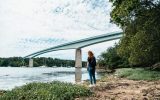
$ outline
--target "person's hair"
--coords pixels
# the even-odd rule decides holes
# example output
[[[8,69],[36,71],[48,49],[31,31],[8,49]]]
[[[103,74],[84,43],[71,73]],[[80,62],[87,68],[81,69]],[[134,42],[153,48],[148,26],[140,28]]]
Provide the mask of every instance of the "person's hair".
[[[88,54],[89,58],[93,58],[94,56],[93,52],[92,51],[88,51]]]

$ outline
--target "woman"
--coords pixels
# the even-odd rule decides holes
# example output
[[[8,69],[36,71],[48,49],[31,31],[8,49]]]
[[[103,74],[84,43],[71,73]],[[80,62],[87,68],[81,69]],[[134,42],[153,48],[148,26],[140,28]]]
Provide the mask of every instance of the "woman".
[[[95,71],[96,67],[95,69],[96,65],[96,57],[95,59],[94,55],[92,51],[88,51],[88,62],[87,69],[89,74],[90,80],[90,86],[95,85],[96,84]]]

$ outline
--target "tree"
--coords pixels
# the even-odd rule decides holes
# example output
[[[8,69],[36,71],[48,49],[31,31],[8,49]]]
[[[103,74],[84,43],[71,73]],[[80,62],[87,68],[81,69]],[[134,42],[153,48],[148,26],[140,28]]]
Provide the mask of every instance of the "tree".
[[[113,46],[115,47],[111,47],[109,48],[99,56],[98,64],[101,66],[103,66],[109,69],[113,69],[121,67],[129,67],[129,65],[128,60],[124,58],[119,56],[117,53],[117,51],[118,45]]]
[[[147,66],[145,65],[149,66],[155,63],[160,61],[160,51],[159,53],[160,47],[160,1],[158,0],[110,0],[110,3],[111,1],[113,5],[113,9],[111,13],[111,21],[119,26],[123,29],[124,33],[124,35],[119,44],[121,44],[120,45],[117,51],[119,55],[128,59],[131,65],[135,65],[138,66],[140,65]]]
[[[45,65],[46,66],[51,67],[55,66],[60,67],[60,66],[67,67],[69,66],[74,67],[75,65],[75,61],[73,60],[67,60],[59,59],[55,58],[55,59],[48,57],[50,58],[41,57],[37,57],[39,58],[34,58],[34,67],[37,67]],[[9,58],[0,58],[0,66],[10,66],[15,67],[28,66],[29,62],[29,58],[15,57],[11,57]],[[83,68],[86,64],[86,62],[83,61],[82,64]]]

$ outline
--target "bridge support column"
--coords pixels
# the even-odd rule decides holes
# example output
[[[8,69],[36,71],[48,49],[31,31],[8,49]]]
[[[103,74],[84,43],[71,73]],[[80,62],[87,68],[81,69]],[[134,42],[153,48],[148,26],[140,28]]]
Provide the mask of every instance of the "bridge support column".
[[[29,67],[33,67],[33,59],[31,57],[29,60]]]
[[[81,68],[82,70],[82,55],[81,50],[79,47],[77,50],[76,48],[75,61],[75,82],[78,83],[76,82],[81,82],[82,77],[82,73]]]

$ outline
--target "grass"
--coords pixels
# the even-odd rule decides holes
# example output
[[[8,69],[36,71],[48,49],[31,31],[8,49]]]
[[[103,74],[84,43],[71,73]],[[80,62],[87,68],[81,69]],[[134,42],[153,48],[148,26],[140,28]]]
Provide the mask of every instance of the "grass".
[[[146,80],[150,81],[155,80],[160,80],[160,71],[152,71],[147,69],[139,68],[133,68],[135,69],[131,68],[120,68],[122,69],[117,69],[117,71],[115,72],[119,77],[124,78],[130,79],[133,80]]]
[[[71,84],[72,83],[67,83],[55,81],[54,82],[48,83],[32,83],[19,87],[15,88],[12,90],[7,92],[0,96],[0,100],[73,100],[78,97],[81,97],[90,96],[92,93],[89,89],[83,86]]]

